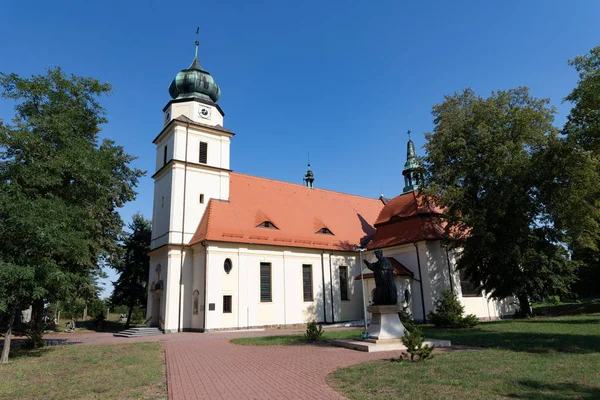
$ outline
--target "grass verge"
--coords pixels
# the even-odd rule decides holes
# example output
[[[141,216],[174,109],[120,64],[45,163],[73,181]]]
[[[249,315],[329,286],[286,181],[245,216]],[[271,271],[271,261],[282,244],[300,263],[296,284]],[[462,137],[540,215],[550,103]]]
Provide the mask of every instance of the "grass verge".
[[[267,336],[231,339],[231,342],[235,344],[244,345],[264,346],[281,345],[295,345],[308,343],[303,334],[297,334],[293,335],[287,335]],[[320,342],[338,339],[354,339],[359,338],[362,331],[361,329],[351,329],[347,330],[325,331],[321,337]]]
[[[15,351],[8,365],[0,365],[0,398],[13,399],[96,399],[100,398],[127,399],[167,399],[164,353],[159,343],[130,343],[132,344],[104,345],[65,346],[28,351]]]
[[[439,354],[432,360],[421,363],[414,363],[385,360],[353,366],[336,371],[328,377],[328,384],[351,399],[394,399],[398,398],[447,399],[459,399],[516,398],[554,400],[575,398],[580,399],[595,399],[600,397],[600,314],[553,318],[542,318],[484,323],[473,329],[459,330],[439,330],[428,327],[424,330],[426,336],[450,339],[453,343],[484,347],[488,349]]]

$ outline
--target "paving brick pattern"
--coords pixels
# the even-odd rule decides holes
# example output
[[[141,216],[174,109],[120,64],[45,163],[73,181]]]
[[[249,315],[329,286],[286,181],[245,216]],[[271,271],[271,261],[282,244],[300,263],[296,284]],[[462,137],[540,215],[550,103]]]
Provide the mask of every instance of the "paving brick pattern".
[[[166,353],[168,394],[170,400],[216,399],[345,399],[326,384],[326,376],[338,368],[377,359],[396,357],[400,355],[399,351],[391,352],[367,353],[325,345],[261,346],[246,346],[231,344],[230,339],[238,337],[263,336],[297,333],[302,331],[278,331],[259,332],[180,333],[158,336],[131,338],[119,338],[106,333],[86,333],[47,335],[46,339],[65,344],[110,344],[153,341],[163,342]]]
[[[232,344],[229,340],[238,335],[222,334],[218,337],[201,336],[193,341],[166,342],[166,349],[169,398],[174,400],[193,399],[341,399],[345,398],[333,390],[326,384],[326,376],[335,369],[371,360],[398,356],[400,352],[366,353],[324,345],[268,346],[244,346]]]

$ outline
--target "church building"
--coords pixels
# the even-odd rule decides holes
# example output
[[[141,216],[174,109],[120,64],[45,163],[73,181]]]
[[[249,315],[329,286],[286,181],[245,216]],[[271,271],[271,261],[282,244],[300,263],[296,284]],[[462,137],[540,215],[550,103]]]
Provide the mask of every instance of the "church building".
[[[324,324],[363,319],[363,302],[370,303],[375,285],[372,274],[360,260],[374,260],[373,250],[380,248],[393,265],[398,293],[398,303],[409,309],[415,320],[425,320],[441,290],[449,289],[459,296],[467,311],[483,319],[494,319],[514,312],[513,306],[478,295],[470,283],[461,279],[455,268],[455,251],[445,247],[442,237],[443,230],[437,221],[440,210],[427,205],[417,194],[420,181],[418,160],[413,142],[408,140],[403,193],[390,200],[383,198],[374,199],[316,188],[310,165],[302,185],[242,174],[230,170],[230,150],[235,134],[225,128],[223,111],[218,104],[220,90],[210,73],[203,69],[198,60],[196,43],[196,55],[191,65],[178,73],[168,89],[171,99],[164,108],[164,126],[153,142],[156,146],[155,183],[147,310],[148,325],[158,327],[166,333],[185,331],[204,331],[304,324],[312,319]]]

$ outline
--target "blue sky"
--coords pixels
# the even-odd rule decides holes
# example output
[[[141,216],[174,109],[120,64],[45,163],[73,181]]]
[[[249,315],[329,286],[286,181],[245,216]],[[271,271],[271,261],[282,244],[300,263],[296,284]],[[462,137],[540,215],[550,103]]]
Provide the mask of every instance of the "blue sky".
[[[316,187],[374,197],[400,194],[408,128],[418,148],[424,144],[423,133],[432,130],[431,107],[443,101],[443,96],[470,87],[483,96],[494,90],[527,85],[535,96],[549,98],[558,109],[557,126],[563,123],[570,106],[560,103],[576,83],[577,75],[566,61],[600,44],[600,1],[427,1],[417,2],[383,1],[247,1],[183,2],[110,0],[99,2],[64,1],[4,1],[0,9],[0,71],[25,76],[43,73],[45,67],[58,66],[71,73],[98,78],[112,84],[115,92],[102,100],[109,120],[101,134],[124,146],[127,152],[139,157],[133,165],[149,172],[138,187],[138,199],[121,210],[125,222],[138,210],[150,219],[152,212],[154,149],[151,141],[162,128],[162,109],[169,100],[168,86],[178,71],[188,66],[193,58],[196,26],[200,26],[200,61],[220,86],[222,93],[219,103],[225,113],[225,126],[236,133],[231,146],[231,168],[236,171],[301,184],[309,151]],[[0,118],[11,119],[13,104],[0,99]]]

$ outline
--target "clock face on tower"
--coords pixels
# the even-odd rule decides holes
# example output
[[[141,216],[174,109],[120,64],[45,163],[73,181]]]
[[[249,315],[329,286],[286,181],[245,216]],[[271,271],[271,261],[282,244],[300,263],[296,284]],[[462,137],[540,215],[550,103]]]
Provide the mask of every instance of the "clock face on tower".
[[[209,119],[211,114],[211,112],[210,108],[202,106],[198,109],[198,116],[201,118],[205,119]]]
[[[170,110],[168,110],[167,112],[166,110],[165,117],[165,126],[169,121],[170,123]]]

